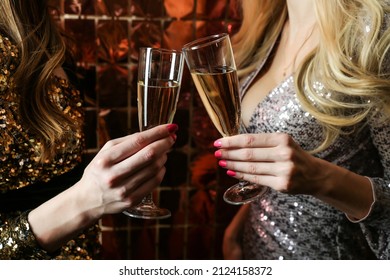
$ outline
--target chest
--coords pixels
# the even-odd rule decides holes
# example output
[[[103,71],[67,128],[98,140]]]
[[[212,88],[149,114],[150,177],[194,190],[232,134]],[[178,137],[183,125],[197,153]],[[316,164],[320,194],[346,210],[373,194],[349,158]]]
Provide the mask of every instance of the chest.
[[[273,133],[275,132],[286,133],[292,136],[298,144],[300,144],[304,149],[313,150],[317,145],[323,141],[323,130],[321,125],[317,122],[315,118],[302,108],[294,89],[294,83],[293,78],[291,75],[279,85],[266,94],[260,102],[254,104],[246,128],[248,133]]]

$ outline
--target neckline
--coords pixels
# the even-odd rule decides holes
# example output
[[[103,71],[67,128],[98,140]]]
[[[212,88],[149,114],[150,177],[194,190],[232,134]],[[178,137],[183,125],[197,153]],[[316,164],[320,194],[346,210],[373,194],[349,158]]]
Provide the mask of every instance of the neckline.
[[[244,128],[245,132],[248,132],[248,129],[251,124],[252,119],[259,107],[262,107],[262,105],[270,100],[271,96],[274,92],[278,90],[286,83],[293,83],[294,79],[294,73],[292,73],[288,75],[282,80],[272,89],[268,92],[264,98],[254,107],[254,109],[251,114],[248,125],[246,125],[242,120],[241,122],[241,126]]]

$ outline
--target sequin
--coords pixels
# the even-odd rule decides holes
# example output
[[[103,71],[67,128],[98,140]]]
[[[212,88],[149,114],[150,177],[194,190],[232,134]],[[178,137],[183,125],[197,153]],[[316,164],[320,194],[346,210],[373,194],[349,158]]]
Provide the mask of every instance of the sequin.
[[[380,122],[380,112],[374,117],[368,116],[367,124],[362,124],[351,134],[342,135],[329,147],[315,156],[323,159],[362,175],[367,176],[372,184],[376,200],[368,217],[358,222],[351,222],[344,213],[311,196],[305,195],[289,195],[270,189],[258,200],[250,204],[250,213],[245,225],[242,243],[244,257],[248,259],[363,259],[390,259],[390,144],[389,140],[390,130],[389,123]],[[240,128],[242,133],[288,133],[304,150],[313,150],[323,141],[323,129],[313,116],[303,109],[296,95],[293,75],[283,81],[262,100],[253,113],[248,126]],[[265,63],[266,57],[241,85],[241,92],[244,94]],[[312,85],[318,95],[325,98],[333,98],[332,93],[327,90],[319,79]],[[390,63],[384,63],[385,67],[389,67]]]
[[[82,103],[79,92],[71,87],[65,80],[54,77],[52,86],[48,93],[51,101],[76,122],[80,124],[79,130],[75,132],[75,148],[70,151],[65,150],[66,143],[59,143],[57,147],[58,154],[54,160],[41,163],[38,159],[36,151],[40,150],[41,143],[31,134],[22,127],[18,113],[18,96],[16,92],[12,74],[18,63],[18,49],[11,43],[9,39],[0,35],[0,161],[0,193],[5,193],[12,190],[28,187],[38,181],[47,182],[54,176],[66,173],[80,163],[83,150],[83,134],[81,125],[83,121]],[[40,248],[36,242],[27,220],[27,213],[13,212],[9,213],[0,213],[0,259],[89,259],[98,252],[99,245],[98,238],[99,228],[95,226],[85,232],[87,233],[69,242],[55,255],[50,255]]]

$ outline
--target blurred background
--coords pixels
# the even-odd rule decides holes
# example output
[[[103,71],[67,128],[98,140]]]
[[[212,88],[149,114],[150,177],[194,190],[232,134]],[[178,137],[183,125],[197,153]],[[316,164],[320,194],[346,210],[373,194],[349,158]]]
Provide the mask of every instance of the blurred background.
[[[80,88],[85,97],[86,113],[86,154],[87,160],[91,159],[108,140],[138,131],[136,88],[138,51],[139,47],[148,46],[179,49],[186,43],[200,37],[223,32],[234,34],[240,26],[240,14],[235,0],[49,0],[53,9],[52,13],[67,34],[74,38],[78,51],[77,62],[81,84]],[[226,204],[222,198],[223,191],[236,181],[225,175],[224,170],[220,169],[214,156],[213,142],[220,136],[209,119],[194,87],[186,66],[174,123],[179,125],[178,140],[169,156],[166,175],[161,185],[154,193],[155,201],[172,211],[172,218],[160,220],[142,220],[130,218],[122,214],[105,216],[101,221],[102,233],[102,259],[222,259],[221,247],[223,232],[238,207]]]

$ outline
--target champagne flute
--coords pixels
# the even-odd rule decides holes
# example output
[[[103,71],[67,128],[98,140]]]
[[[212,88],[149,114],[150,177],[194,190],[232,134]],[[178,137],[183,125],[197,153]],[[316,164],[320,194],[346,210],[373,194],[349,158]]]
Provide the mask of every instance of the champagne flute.
[[[138,109],[139,127],[141,131],[145,130],[164,123],[172,123],[176,110],[181,83],[183,69],[184,59],[181,51],[146,47],[140,49],[138,69],[138,82],[137,95]],[[140,204],[124,211],[123,213],[131,217],[146,219],[159,219],[171,217],[171,212],[167,209],[156,206],[151,193],[144,197]]]
[[[229,35],[224,33],[210,36],[193,41],[183,46],[183,53],[195,85],[208,114],[217,129],[223,137],[230,136],[238,134],[241,121],[241,111],[238,81],[235,63]],[[267,187],[240,180],[241,181],[227,189],[224,194],[224,200],[228,203],[236,205],[247,203],[252,201],[261,195],[266,191]]]

